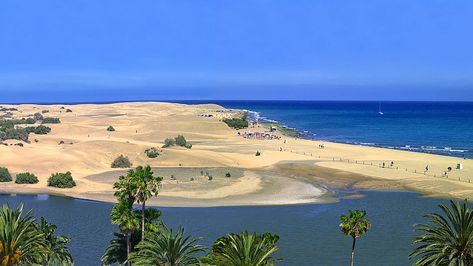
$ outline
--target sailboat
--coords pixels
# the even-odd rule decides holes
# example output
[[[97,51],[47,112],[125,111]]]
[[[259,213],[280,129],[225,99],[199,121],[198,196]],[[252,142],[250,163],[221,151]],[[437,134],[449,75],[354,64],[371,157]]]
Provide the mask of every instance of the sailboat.
[[[379,109],[378,114],[380,115],[384,115],[384,114],[381,110],[381,103],[379,103]]]

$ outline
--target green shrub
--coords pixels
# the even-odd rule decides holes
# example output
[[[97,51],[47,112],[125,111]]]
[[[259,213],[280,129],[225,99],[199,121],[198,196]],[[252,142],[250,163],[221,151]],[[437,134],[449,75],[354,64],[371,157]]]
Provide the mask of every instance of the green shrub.
[[[66,143],[62,140],[58,143],[58,145],[62,145]]]
[[[190,181],[194,181],[194,180],[193,176],[191,179],[190,177]]]
[[[175,144],[175,139],[170,138],[166,138],[164,142],[163,148],[170,147],[170,146],[174,146]]]
[[[182,135],[178,135],[175,139],[175,145],[180,146],[184,146],[188,143],[187,142],[184,136]]]
[[[40,125],[36,127],[28,127],[26,128],[29,133],[34,133],[40,135],[42,135],[50,133],[51,129],[51,128],[48,127],[43,125]]]
[[[231,176],[231,175],[228,171],[225,175],[225,177],[230,178]]]
[[[61,123],[59,118],[48,117],[45,117],[44,119],[43,117],[42,124],[57,124]]]
[[[71,109],[67,109],[66,112],[67,113],[72,112],[72,110]]]
[[[3,130],[0,130],[0,141],[3,140],[12,139],[21,140],[27,142],[29,142],[28,138],[29,136],[29,134],[25,129],[21,128],[7,128]]]
[[[107,131],[111,131],[109,132],[115,131],[114,127],[113,126],[109,126],[107,129]]]
[[[182,135],[178,135],[178,136],[173,139],[174,138],[166,138],[164,142],[163,148],[164,148],[176,145],[178,146],[185,147],[189,149],[192,148],[192,144],[188,143],[184,136]]]
[[[145,150],[145,155],[146,153],[147,157],[151,158],[155,158],[158,157],[159,153],[157,149],[153,147],[154,148],[152,148]]]
[[[260,156],[261,154],[258,150],[256,153],[256,156]]]
[[[77,186],[76,185],[70,172],[69,171],[65,173],[56,173],[51,175],[48,180],[48,186],[50,186],[60,188],[71,188],[75,186]]]
[[[204,174],[204,171],[200,171],[201,176],[205,175]]]
[[[247,128],[249,124],[246,118],[246,116],[242,117],[244,118],[227,118],[223,119],[223,122],[227,124],[230,127],[238,130],[240,129]]]
[[[44,114],[45,113],[49,113],[49,110],[43,110],[40,112]]]
[[[41,113],[38,112],[33,115],[33,116],[36,121],[40,121],[43,120],[44,117],[43,116]]]
[[[213,180],[213,176],[209,175],[208,178],[209,181]]]
[[[37,121],[33,118],[30,117],[24,120],[26,124],[33,124]]]
[[[39,182],[38,178],[34,174],[27,172],[23,173],[16,174],[15,183],[20,184],[35,184]]]
[[[8,182],[12,181],[12,178],[7,168],[3,167],[0,167],[0,182]]]
[[[111,167],[114,168],[129,168],[133,165],[132,164],[127,156],[121,155],[120,155],[112,162]]]
[[[10,108],[0,107],[0,111],[18,111],[18,109],[16,108]]]

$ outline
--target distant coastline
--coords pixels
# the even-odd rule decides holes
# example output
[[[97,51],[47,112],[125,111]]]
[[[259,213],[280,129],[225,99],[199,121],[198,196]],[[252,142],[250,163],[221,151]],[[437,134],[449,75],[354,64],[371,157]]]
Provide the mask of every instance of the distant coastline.
[[[358,145],[416,152],[452,156],[460,158],[473,158],[473,144],[467,147],[463,147],[469,138],[465,136],[465,141],[458,140],[453,143],[422,143],[422,139],[416,139],[412,141],[405,140],[403,144],[403,132],[399,132],[399,136],[395,136],[395,132],[391,132],[390,141],[393,140],[392,143],[383,143],[383,139],[379,139],[380,134],[360,139],[349,135],[343,136],[347,132],[342,132],[341,137],[337,136],[338,133],[336,129],[329,135],[323,134],[328,123],[322,124],[317,127],[307,126],[305,122],[299,125],[298,118],[294,119],[276,117],[280,114],[274,114],[265,110],[259,110],[259,104],[270,105],[275,103],[281,106],[291,106],[293,111],[298,109],[298,105],[323,104],[328,104],[339,105],[340,109],[345,108],[342,106],[351,104],[372,105],[374,111],[377,108],[379,101],[319,101],[279,100],[162,100],[128,100],[123,101],[119,100],[115,101],[111,101],[76,101],[78,102],[57,101],[33,103],[3,103],[3,105],[33,104],[40,105],[56,105],[60,104],[69,105],[98,104],[131,103],[137,103],[142,102],[146,103],[161,102],[184,104],[203,104],[214,103],[230,109],[236,109],[249,112],[249,118],[253,120],[257,120],[268,126],[272,125],[278,127],[281,132],[291,137],[296,137],[305,139],[347,144]],[[422,104],[439,105],[459,105],[457,104],[469,105],[469,112],[473,115],[473,102],[465,101],[445,101],[441,102],[425,101],[383,101],[384,105],[388,106],[397,104],[412,105]],[[471,127],[463,130],[464,134],[472,134],[473,130],[473,117],[463,122]],[[458,135],[462,133],[459,128],[453,128],[449,134],[457,134],[457,137],[443,136],[444,139],[458,139]],[[433,123],[442,123],[442,118],[432,122]],[[300,114],[306,119],[304,113],[303,109]],[[346,113],[347,117],[354,114]],[[387,116],[391,115],[388,111]]]

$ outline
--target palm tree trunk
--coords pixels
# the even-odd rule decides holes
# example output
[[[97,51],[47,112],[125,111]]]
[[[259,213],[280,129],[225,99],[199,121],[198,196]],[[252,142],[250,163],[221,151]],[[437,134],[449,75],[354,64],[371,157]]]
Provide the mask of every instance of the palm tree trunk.
[[[130,253],[131,253],[131,242],[130,240],[131,236],[131,232],[127,232],[126,234],[127,250],[127,265],[131,265],[129,261],[128,261]]]
[[[356,239],[357,238],[353,237],[352,249],[351,258],[351,266],[354,266],[354,261],[355,247]]]
[[[145,240],[144,239],[145,227],[145,202],[144,200],[142,204],[141,217],[141,241]]]

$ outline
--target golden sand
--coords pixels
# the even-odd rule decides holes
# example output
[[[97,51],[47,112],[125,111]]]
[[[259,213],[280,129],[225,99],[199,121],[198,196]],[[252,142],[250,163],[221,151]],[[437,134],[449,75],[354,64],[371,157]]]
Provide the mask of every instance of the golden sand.
[[[61,124],[48,125],[53,129],[48,135],[30,134],[31,144],[24,143],[24,147],[0,145],[0,165],[8,168],[12,174],[29,171],[36,174],[41,181],[36,185],[20,185],[11,183],[0,183],[0,192],[11,193],[50,193],[97,200],[114,201],[112,184],[121,173],[110,167],[112,161],[120,154],[128,155],[134,166],[151,164],[156,174],[165,176],[160,196],[150,204],[172,206],[202,206],[305,203],[331,199],[327,191],[332,188],[406,189],[444,197],[473,198],[473,165],[472,160],[436,155],[371,147],[298,139],[283,136],[279,139],[268,140],[248,139],[243,138],[221,121],[222,117],[230,116],[235,114],[217,105],[186,105],[182,104],[146,102],[134,103],[68,105],[4,105],[18,108],[21,112],[14,112],[15,117],[26,117],[42,110],[50,110],[45,116],[61,118]],[[70,189],[47,188],[47,179],[52,173],[71,171],[78,186]],[[178,136],[183,134],[192,145],[192,150],[180,147],[161,148],[165,138]],[[143,151],[154,146],[163,151],[156,159],[148,158]],[[212,169],[216,172],[212,180],[200,175],[201,169]],[[266,128],[256,127],[240,131],[264,132]],[[226,178],[224,171],[237,171],[239,175]],[[111,125],[117,130],[111,133],[105,129]],[[458,162],[464,165],[462,170],[455,169]],[[171,172],[178,176],[175,181],[170,179]],[[10,140],[5,143],[13,144],[19,141]],[[69,114],[62,107],[73,110]],[[453,168],[445,177],[448,167]],[[429,172],[423,172],[428,164]],[[257,150],[262,156],[255,156]],[[326,148],[319,148],[322,143]]]

